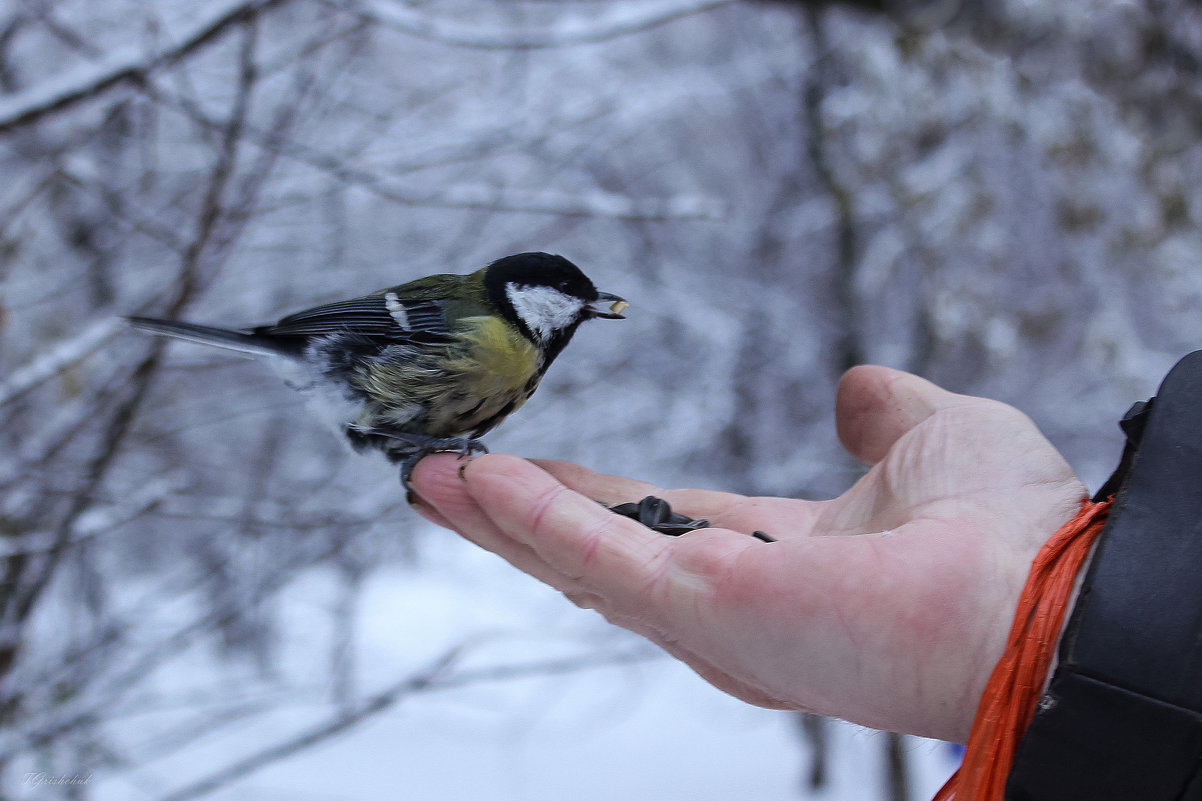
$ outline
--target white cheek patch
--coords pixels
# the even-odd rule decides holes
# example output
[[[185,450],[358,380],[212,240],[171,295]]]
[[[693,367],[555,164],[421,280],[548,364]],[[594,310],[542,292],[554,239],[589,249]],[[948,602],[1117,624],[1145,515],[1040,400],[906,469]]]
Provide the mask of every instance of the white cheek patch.
[[[408,316],[403,305],[395,292],[389,292],[385,294],[385,306],[390,315],[401,329],[408,330],[409,326]]]
[[[517,315],[525,324],[529,330],[541,340],[547,340],[553,332],[567,328],[577,321],[584,306],[584,301],[548,286],[525,286],[511,283],[506,286],[506,293]]]

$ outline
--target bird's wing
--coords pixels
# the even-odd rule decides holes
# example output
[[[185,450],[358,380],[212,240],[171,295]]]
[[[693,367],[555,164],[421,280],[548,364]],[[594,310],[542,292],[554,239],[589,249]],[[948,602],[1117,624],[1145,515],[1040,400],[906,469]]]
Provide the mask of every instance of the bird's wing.
[[[454,333],[447,322],[441,301],[427,299],[400,298],[392,291],[322,305],[287,316],[275,324],[253,329],[254,334],[283,337],[316,336],[338,333],[352,333],[372,339],[379,338],[391,341],[427,344],[438,344],[450,341]]]

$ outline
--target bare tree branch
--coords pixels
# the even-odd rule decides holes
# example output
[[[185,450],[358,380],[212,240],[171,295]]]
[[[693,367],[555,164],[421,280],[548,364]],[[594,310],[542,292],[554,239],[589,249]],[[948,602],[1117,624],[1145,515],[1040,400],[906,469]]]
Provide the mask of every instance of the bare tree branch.
[[[17,551],[2,560],[5,580],[0,591],[0,619],[5,631],[15,633],[0,644],[0,680],[7,678],[22,644],[16,634],[38,603],[69,550],[76,524],[87,509],[114,462],[158,368],[165,344],[154,340],[147,355],[133,367],[120,398],[112,408],[82,472],[81,484],[53,526],[50,546],[33,551]],[[250,104],[250,96],[256,80],[252,57],[256,39],[253,16],[236,15],[244,28],[240,82],[204,194],[193,239],[181,257],[181,267],[167,314],[175,315],[187,305],[206,277],[204,269],[208,248],[223,215],[223,198],[236,162],[241,130]],[[11,718],[21,701],[21,692],[7,685],[0,694],[0,719]]]
[[[217,631],[223,624],[238,615],[241,598],[229,598],[215,606],[211,606],[199,616],[173,629],[166,637],[149,643],[142,651],[126,655],[127,661],[118,667],[109,666],[111,672],[95,682],[100,686],[93,687],[86,698],[80,698],[77,703],[40,716],[35,725],[23,731],[9,732],[0,750],[0,765],[26,751],[47,745],[68,732],[103,722],[142,678],[194,643],[199,638]],[[338,547],[336,540],[311,551],[299,550],[273,568],[271,573],[262,577],[259,587],[261,597],[283,590],[301,569],[323,561],[336,551]],[[131,615],[128,619],[112,628],[122,633],[136,627],[146,615]],[[102,640],[112,640],[120,635],[105,630],[90,647],[100,647]],[[61,680],[58,671],[37,678],[38,683]]]
[[[247,142],[317,170],[348,186],[355,186],[398,204],[421,207],[471,209],[572,217],[577,216],[651,221],[674,220],[706,220],[721,219],[727,210],[718,198],[704,195],[679,195],[665,198],[632,196],[599,190],[584,192],[563,192],[551,189],[531,190],[463,183],[442,187],[432,191],[406,186],[394,177],[353,166],[344,155],[335,155],[287,138],[278,126],[267,131],[248,125],[244,133]],[[180,108],[200,125],[217,126],[192,104],[177,98]],[[449,158],[466,158],[476,154],[457,154]],[[167,93],[159,92],[159,97],[168,98]]]
[[[163,797],[159,801],[188,801],[202,797],[263,768],[344,732],[415,694],[456,688],[486,682],[578,672],[590,668],[642,661],[663,656],[662,652],[649,646],[640,646],[626,651],[593,653],[572,657],[451,672],[464,653],[464,647],[453,648],[422,669],[332,718],[280,743],[268,747]]]
[[[841,315],[839,341],[834,351],[836,362],[834,366],[838,374],[865,360],[859,329],[860,316],[855,291],[855,277],[858,266],[857,251],[858,247],[854,195],[836,173],[830,154],[823,119],[823,106],[830,81],[831,61],[835,54],[827,40],[823,8],[815,4],[806,6],[805,11],[813,46],[817,56],[804,86],[803,108],[809,158],[823,191],[827,193],[834,208],[836,220],[836,240],[834,272],[835,291]]]

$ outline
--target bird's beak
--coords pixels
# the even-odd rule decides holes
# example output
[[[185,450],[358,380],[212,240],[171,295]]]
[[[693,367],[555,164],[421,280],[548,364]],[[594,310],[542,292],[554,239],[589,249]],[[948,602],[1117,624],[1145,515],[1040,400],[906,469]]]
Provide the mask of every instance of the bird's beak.
[[[585,309],[587,315],[591,318],[616,319],[624,319],[622,312],[630,305],[627,301],[616,295],[604,292],[599,292],[596,300],[591,302]],[[603,304],[610,303],[608,310],[598,308],[597,304]]]

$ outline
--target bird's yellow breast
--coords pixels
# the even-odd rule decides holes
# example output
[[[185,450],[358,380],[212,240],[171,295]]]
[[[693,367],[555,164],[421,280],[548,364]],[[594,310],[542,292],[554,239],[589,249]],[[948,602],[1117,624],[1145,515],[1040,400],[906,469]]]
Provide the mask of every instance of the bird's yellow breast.
[[[428,408],[429,424],[433,429],[445,431],[481,432],[489,430],[526,401],[537,386],[542,365],[542,353],[515,328],[499,318],[480,316],[461,320],[465,330],[461,340],[465,345],[461,355],[447,360],[446,371],[454,390],[445,394],[441,401]]]
[[[463,319],[468,329],[463,340],[470,343],[468,355],[456,366],[467,372],[477,373],[478,379],[495,387],[495,391],[503,393],[522,389],[541,367],[541,355],[538,349],[513,326],[497,316],[482,316]]]
[[[355,381],[370,399],[353,425],[360,430],[414,430],[433,436],[452,437],[484,433],[525,402],[538,384],[543,361],[541,351],[515,328],[500,318],[480,315],[459,319],[455,341],[446,347],[411,353],[407,358],[373,363],[356,373]]]

